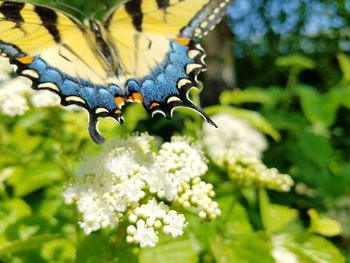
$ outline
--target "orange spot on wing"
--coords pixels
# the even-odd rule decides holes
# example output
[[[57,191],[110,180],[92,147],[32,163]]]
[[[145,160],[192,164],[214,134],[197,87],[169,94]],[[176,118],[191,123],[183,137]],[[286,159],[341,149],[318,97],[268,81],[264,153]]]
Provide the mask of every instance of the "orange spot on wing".
[[[133,93],[131,96],[132,100],[141,104],[143,103],[143,98],[141,94],[139,93]]]
[[[119,109],[117,109],[116,111],[115,109],[115,114],[121,114],[123,112]]]
[[[151,110],[155,107],[159,106],[161,104],[154,102],[149,106],[150,111]]]
[[[126,100],[122,97],[116,97],[115,100],[116,103],[119,108],[120,108],[124,105],[125,101]]]
[[[16,58],[16,60],[24,64],[28,64],[32,63],[35,58],[36,57],[31,56],[28,56],[24,57]]]
[[[190,41],[190,39],[186,38],[176,38],[173,40],[179,44],[186,46],[189,45]]]

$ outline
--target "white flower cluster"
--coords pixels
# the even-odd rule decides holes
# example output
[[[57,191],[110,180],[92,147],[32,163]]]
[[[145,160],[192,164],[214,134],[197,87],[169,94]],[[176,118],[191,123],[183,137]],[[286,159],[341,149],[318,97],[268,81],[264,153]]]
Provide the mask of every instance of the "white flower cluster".
[[[214,194],[212,186],[201,181],[200,177],[207,171],[207,165],[200,149],[185,139],[178,137],[174,137],[171,142],[162,143],[159,151],[155,152],[151,150],[154,138],[145,134],[135,135],[123,140],[118,140],[108,146],[98,155],[90,158],[81,165],[77,175],[69,187],[63,192],[66,203],[75,203],[83,217],[80,224],[86,235],[101,228],[114,227],[128,215],[127,242],[139,243],[141,247],[148,246],[154,246],[158,241],[158,236],[160,232],[176,237],[182,235],[187,224],[184,216],[171,208],[171,203],[182,204],[183,208],[197,209],[199,215],[205,219],[212,219],[221,213],[216,202],[212,200]],[[169,205],[156,201],[161,199],[166,200]]]
[[[221,113],[211,117],[214,122],[218,125],[217,129],[213,128],[212,125],[206,123],[203,127],[203,141],[211,157],[215,156],[216,154],[224,152],[228,150],[234,150],[234,152],[241,154],[245,156],[260,159],[263,151],[267,149],[267,141],[263,134],[244,121],[226,113]]]
[[[226,170],[230,178],[237,182],[242,187],[254,185],[258,187],[263,187],[279,191],[289,191],[294,184],[294,182],[291,177],[287,174],[280,174],[276,168],[269,168],[264,165],[261,160],[256,159],[247,157],[243,155],[235,153],[231,151],[216,156],[213,160],[216,164]]]
[[[231,179],[235,181],[241,186],[250,186],[254,185],[258,187],[264,187],[281,191],[289,191],[294,182],[290,176],[286,174],[280,174],[276,168],[269,168],[264,165],[260,159],[263,151],[267,148],[267,142],[263,134],[258,131],[242,120],[236,118],[231,115],[222,113],[212,117],[213,121],[218,124],[219,128],[215,129],[206,124],[203,127],[203,142],[207,147],[209,154],[214,163],[222,168],[227,172]]]
[[[213,201],[211,198],[215,196],[215,192],[213,190],[213,185],[204,182],[198,177],[191,179],[191,182],[183,182],[178,190],[178,198],[175,200],[184,208],[195,207],[199,208],[199,215],[201,219],[206,220],[213,220],[222,213],[218,206],[217,202]]]
[[[171,142],[167,142],[163,143],[158,154],[155,158],[155,163],[157,164],[157,168],[156,172],[146,179],[152,193],[157,193],[158,197],[165,198],[169,201],[172,201],[178,197],[178,190],[182,182],[188,182],[193,178],[203,175],[207,170],[205,159],[201,151],[197,145],[190,145],[188,141],[180,137],[173,137]]]
[[[21,115],[25,113],[29,108],[29,104],[31,104],[35,107],[44,107],[55,106],[60,105],[60,101],[59,97],[55,94],[51,92],[47,91],[34,91],[31,87],[31,81],[23,77],[18,77],[14,79],[10,78],[10,73],[13,71],[8,61],[8,59],[4,58],[0,58],[0,110],[4,115],[13,116]]]
[[[133,210],[129,217],[128,216],[129,222],[133,225],[129,225],[127,229],[127,241],[130,243],[139,243],[141,247],[150,246],[155,246],[158,241],[158,231],[162,230],[166,234],[170,234],[174,238],[183,235],[184,229],[187,224],[185,218],[183,214],[179,214],[174,210],[170,210],[169,207],[162,202],[158,203],[153,197],[153,199],[142,205]]]

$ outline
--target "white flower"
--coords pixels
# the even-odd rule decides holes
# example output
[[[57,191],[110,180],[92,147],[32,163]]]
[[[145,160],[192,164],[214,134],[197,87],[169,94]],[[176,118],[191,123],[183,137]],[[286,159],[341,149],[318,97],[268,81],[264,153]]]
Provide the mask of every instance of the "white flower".
[[[29,98],[34,107],[43,107],[56,106],[60,105],[60,100],[59,96],[49,91],[45,90],[36,91],[31,88],[32,84],[30,80],[24,77],[17,77],[13,79],[10,77],[10,73],[14,71],[13,70],[7,58],[0,58],[0,109],[2,113],[6,115],[11,116],[21,115],[29,109],[28,102],[27,98]]]
[[[135,243],[139,243],[140,245],[140,247],[147,247],[145,246],[153,247],[155,246],[159,239],[157,234],[155,230],[151,227],[148,227],[145,222],[144,220],[138,220],[136,224],[136,231],[134,235],[133,234],[133,239]]]
[[[178,137],[173,137],[171,142],[167,142],[162,145],[160,150],[155,159],[155,163],[153,171],[150,176],[145,178],[150,187],[150,191],[159,195],[157,196],[163,197],[170,201],[177,197],[177,190],[180,186],[182,182],[189,182],[193,178],[203,175],[207,170],[206,161],[201,150],[192,145],[185,139]]]
[[[176,237],[182,235],[187,224],[184,216],[171,209],[171,202],[168,206],[163,202],[158,200],[163,198],[181,205],[180,198],[185,199],[186,194],[189,198],[182,207],[187,208],[191,207],[207,213],[206,219],[214,219],[219,213],[218,204],[211,199],[214,195],[212,185],[205,183],[199,179],[207,170],[205,159],[200,149],[193,145],[188,140],[177,137],[163,144],[158,152],[153,152],[151,148],[154,138],[146,134],[129,136],[129,138],[117,140],[104,148],[97,156],[88,158],[80,167],[75,178],[62,194],[67,204],[76,203],[78,209],[82,216],[80,226],[87,234],[102,228],[117,226],[120,220],[128,220],[127,234],[126,241],[138,244],[142,247],[155,245],[158,241],[158,236],[160,232]]]
[[[118,140],[108,146],[97,156],[88,158],[86,162],[82,164],[78,171],[77,176],[70,186],[66,188],[63,195],[67,203],[76,202],[79,210],[83,214],[83,219],[80,225],[86,233],[102,228],[115,226],[118,222],[119,215],[127,210],[132,204],[136,203],[145,196],[144,189],[146,185],[142,177],[147,176],[150,172],[147,166],[151,164],[150,160],[152,156],[145,145],[150,143],[150,136],[142,135],[144,136],[136,136],[123,140]],[[90,221],[97,221],[98,229],[95,224],[91,224]]]
[[[214,220],[217,216],[221,215],[221,211],[218,206],[218,204],[211,199],[215,196],[215,192],[213,190],[213,186],[204,182],[198,177],[197,177],[188,182],[183,182],[181,186],[178,191],[178,198],[174,199],[184,208],[191,207],[199,208],[198,214],[202,220]]]
[[[46,107],[59,106],[60,104],[60,97],[56,94],[50,91],[46,90],[39,90],[34,92],[30,98],[31,103],[36,107]]]
[[[288,192],[294,184],[293,179],[287,174],[280,174],[276,168],[269,168],[261,162],[263,161],[254,158],[250,158],[232,151],[227,151],[219,154],[213,159],[214,163],[226,170],[230,178],[235,181],[241,186],[249,186],[254,185],[258,187],[265,187],[271,189]]]
[[[12,69],[10,62],[9,64],[9,59],[4,57],[0,57],[0,82],[2,82],[8,80],[10,77],[10,73],[13,72],[13,67]]]
[[[151,218],[152,217],[156,219],[163,219],[169,209],[164,203],[157,203],[155,199],[152,199],[145,204],[140,206],[135,209],[134,214],[139,217],[147,218]]]
[[[139,243],[141,247],[146,246],[151,246],[156,245],[151,242],[155,241],[153,233],[154,234],[158,235],[159,231],[164,231],[162,232],[166,234],[170,234],[174,238],[183,235],[184,229],[187,225],[184,215],[178,213],[174,210],[170,210],[169,207],[162,202],[158,203],[155,199],[151,199],[147,203],[136,208],[129,217],[133,223],[136,222],[136,225],[131,225],[127,227],[127,238],[128,242]],[[158,240],[156,238],[156,243]]]
[[[10,116],[23,115],[29,108],[27,101],[25,97],[30,91],[30,81],[24,78],[17,78],[12,80],[12,79],[8,80],[1,84],[0,89],[0,108],[3,114]]]
[[[164,218],[163,220],[165,224],[164,228],[163,229],[164,233],[169,234],[171,234],[173,238],[183,235],[184,229],[186,226],[187,224],[184,215],[180,214],[173,210],[172,210],[168,212],[168,213]]]
[[[213,128],[212,125],[205,123],[203,127],[203,142],[207,148],[210,156],[214,158],[218,153],[223,152],[229,149],[237,153],[250,157],[260,159],[262,153],[267,147],[267,143],[263,134],[255,129],[249,124],[242,120],[225,113],[221,113],[211,117],[214,122],[218,125],[218,128]]]

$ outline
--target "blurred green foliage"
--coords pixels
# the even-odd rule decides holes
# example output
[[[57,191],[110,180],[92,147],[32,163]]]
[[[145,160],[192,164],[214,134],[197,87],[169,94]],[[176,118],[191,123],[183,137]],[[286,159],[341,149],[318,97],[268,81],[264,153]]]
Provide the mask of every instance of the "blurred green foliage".
[[[318,63],[325,58],[311,58],[298,54],[280,57],[267,65],[263,58],[251,58],[243,63],[238,62],[237,75],[242,74],[242,87],[223,92],[220,97],[220,104],[205,109],[208,114],[226,112],[244,119],[263,132],[270,136],[270,147],[263,157],[266,164],[292,176],[297,185],[290,193],[279,193],[250,187],[241,189],[222,171],[212,164],[206,179],[215,185],[218,201],[223,213],[217,221],[203,224],[196,216],[186,214],[190,224],[184,237],[176,239],[165,238],[154,248],[141,249],[126,244],[121,230],[105,230],[86,236],[77,227],[79,216],[75,208],[64,204],[60,194],[83,157],[99,150],[90,140],[87,130],[87,117],[85,112],[66,112],[60,109],[32,109],[19,117],[0,116],[0,262],[7,262],[228,262],[275,262],[274,256],[278,255],[304,262],[343,262],[350,260],[350,165],[349,161],[350,151],[350,58],[345,54],[339,53],[334,64]],[[202,124],[201,118],[187,110],[179,110],[172,122],[159,117],[151,121],[141,105],[128,105],[125,115],[126,124],[118,127],[111,120],[102,120],[100,127],[107,140],[136,131],[147,131],[167,139],[174,133],[197,136]],[[104,1],[80,1],[68,2],[85,14],[100,17],[106,8],[114,5],[114,0]],[[247,71],[247,65],[263,63],[270,75],[279,77],[266,79],[265,72],[258,72],[250,86],[251,71]],[[311,78],[322,73],[322,85]],[[327,68],[332,72],[337,71],[336,76],[327,74]],[[60,4],[54,3],[58,8],[70,11]],[[256,81],[264,78],[263,84]]]

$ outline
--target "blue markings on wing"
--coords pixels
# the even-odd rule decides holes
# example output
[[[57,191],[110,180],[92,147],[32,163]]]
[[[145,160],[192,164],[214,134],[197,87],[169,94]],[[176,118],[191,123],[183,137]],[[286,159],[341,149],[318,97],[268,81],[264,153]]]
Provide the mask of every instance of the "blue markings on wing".
[[[108,86],[96,85],[88,81],[70,77],[66,76],[57,69],[50,66],[43,60],[38,56],[36,56],[33,62],[26,66],[36,71],[37,71],[40,77],[37,84],[46,83],[54,83],[60,90],[59,94],[63,97],[63,101],[67,97],[71,96],[75,96],[79,97],[85,101],[87,106],[87,109],[90,110],[98,108],[104,108],[111,112],[113,112],[117,107],[114,98],[116,96],[122,96],[120,88],[116,85],[112,84]]]
[[[206,115],[197,107],[190,102],[187,97],[187,93],[191,87],[180,84],[179,80],[185,79],[195,86],[196,82],[195,77],[199,72],[188,74],[186,72],[187,65],[193,63],[204,67],[203,62],[196,57],[191,59],[188,55],[189,50],[197,50],[201,55],[201,49],[197,49],[191,45],[185,46],[170,40],[169,43],[169,50],[162,61],[147,75],[142,78],[126,80],[124,89],[117,85],[124,83],[118,83],[102,85],[95,84],[90,81],[70,76],[61,71],[57,68],[50,66],[50,63],[43,60],[38,54],[30,64],[22,63],[19,58],[28,56],[15,46],[0,42],[0,49],[10,60],[11,64],[18,66],[16,73],[31,79],[33,82],[33,87],[38,89],[43,88],[49,89],[59,94],[63,105],[76,104],[85,107],[89,112],[89,134],[96,143],[103,143],[103,138],[97,130],[98,117],[105,117],[109,116],[114,118],[120,123],[124,122],[118,105],[116,105],[115,97],[123,97],[126,101],[135,91],[142,94],[144,106],[147,108],[148,112],[160,110],[164,112],[167,117],[171,117],[173,108],[181,106],[189,107],[198,111],[206,120],[214,125]],[[32,72],[23,73],[28,69],[38,72],[38,77]],[[177,99],[167,100],[173,96],[177,97]],[[108,112],[98,110],[100,108],[106,109]],[[74,97],[82,98],[83,102],[76,98]],[[156,106],[152,105],[154,101]]]
[[[31,69],[35,70],[41,77],[37,80],[38,84],[45,83],[53,83],[60,89],[59,93],[64,101],[66,97],[73,96],[81,97],[86,103],[87,109],[105,108],[109,111],[113,112],[117,107],[114,98],[117,96],[126,96],[130,95],[134,92],[139,92],[142,94],[145,106],[147,107],[153,102],[157,102],[161,103],[165,102],[168,97],[174,95],[179,96],[179,91],[177,88],[177,83],[179,79],[188,77],[185,71],[185,66],[193,61],[187,54],[189,47],[171,41],[169,52],[161,63],[153,70],[151,74],[141,79],[129,80],[126,85],[125,95],[116,84],[112,84],[104,86],[100,85],[95,85],[91,82],[66,75],[58,69],[50,66],[49,64],[38,56],[35,57],[34,61],[26,66]],[[1,50],[9,56],[14,58],[24,56],[26,56],[15,47],[4,43],[0,43]]]
[[[189,48],[188,46],[184,46],[179,44],[175,42],[173,42],[172,45],[173,52],[172,53],[171,52],[169,56],[171,63],[172,64],[176,66],[183,67],[187,64],[188,64],[194,61],[192,59],[188,57],[187,53]]]
[[[5,43],[0,42],[0,47],[2,51],[3,52],[7,54],[8,56],[13,57],[17,57],[21,54],[18,50],[18,49],[13,46],[10,45]]]
[[[128,81],[126,87],[126,92],[130,94],[134,92],[139,92],[142,94],[145,106],[148,107],[153,102],[165,103],[168,97],[176,95],[176,96],[180,96],[179,91],[177,87],[177,83],[179,79],[188,77],[185,71],[185,66],[190,63],[193,63],[193,60],[188,57],[187,53],[189,48],[175,42],[170,42],[170,50],[163,62],[154,69],[151,74],[138,81],[132,80]]]
[[[66,98],[70,96],[75,96],[80,98],[86,102],[83,104],[79,103],[92,113],[98,108],[104,108],[113,113],[118,108],[114,99],[117,96],[124,96],[124,94],[120,88],[116,84],[96,85],[89,81],[71,77],[65,74],[58,69],[51,66],[39,56],[35,56],[34,60],[29,64],[19,64],[22,68],[19,72],[26,68],[34,70],[38,73],[40,79],[32,79],[34,82],[34,88],[43,83],[54,83],[60,91],[52,90],[61,96],[63,104],[67,104]],[[13,63],[17,64],[16,59],[27,56],[27,55],[20,51],[16,46],[0,42],[0,48],[1,52],[14,61]]]
[[[52,82],[58,85],[57,83],[63,83],[63,78],[61,74],[56,70],[48,68],[49,69],[42,69],[42,72],[39,72],[40,78],[40,82],[43,83],[48,82]]]

